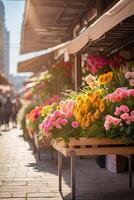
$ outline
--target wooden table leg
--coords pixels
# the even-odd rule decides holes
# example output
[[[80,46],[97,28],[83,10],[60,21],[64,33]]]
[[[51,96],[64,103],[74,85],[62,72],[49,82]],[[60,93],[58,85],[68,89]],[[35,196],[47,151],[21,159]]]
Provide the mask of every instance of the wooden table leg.
[[[62,155],[59,151],[58,153],[58,170],[59,184],[59,191],[61,194],[62,190]]]
[[[73,155],[71,158],[71,200],[75,200],[75,158]]]
[[[130,154],[128,158],[129,162],[129,188],[132,188],[132,156]]]

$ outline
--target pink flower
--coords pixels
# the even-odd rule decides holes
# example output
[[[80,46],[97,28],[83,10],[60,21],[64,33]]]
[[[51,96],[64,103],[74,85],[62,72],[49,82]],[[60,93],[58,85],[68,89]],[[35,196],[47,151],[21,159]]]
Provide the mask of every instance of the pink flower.
[[[60,122],[62,125],[66,125],[68,122],[68,120],[63,118],[61,120],[60,118]]]
[[[132,78],[131,77],[131,72],[126,72],[125,74],[125,78],[128,79]]]
[[[106,122],[105,121],[104,126],[107,131],[110,130],[110,125]]]
[[[122,98],[121,99],[121,95],[117,95],[115,98],[116,103],[117,102],[120,102]]]
[[[62,128],[58,121],[56,121],[55,126],[56,128],[61,129]]]
[[[118,126],[120,124],[121,120],[121,119],[116,118],[110,115],[108,115],[105,117],[105,121],[104,126],[107,131],[110,130],[111,126],[110,128],[110,125],[115,124],[113,125]]]
[[[121,114],[120,118],[121,116],[121,119],[125,120],[129,119],[129,114],[128,113],[125,113]]]
[[[88,85],[90,85],[91,82],[95,81],[95,77],[91,75],[88,75],[85,80]]]
[[[126,124],[129,125],[131,124],[131,120],[130,119],[126,121]]]
[[[67,107],[69,111],[70,109],[71,111],[75,108],[74,107],[75,104],[73,100],[69,100]]]
[[[124,105],[123,105],[119,107],[121,111],[123,111],[125,113],[129,112],[129,110],[128,106]]]
[[[121,120],[116,118],[112,118],[114,119],[112,121],[115,126],[119,125],[119,124]]]
[[[134,115],[130,117],[130,119],[133,123],[134,122]]]
[[[68,117],[68,118],[73,116],[74,113],[75,101],[71,100],[65,100],[67,101],[62,101],[60,104],[60,111],[64,112],[64,116]]]
[[[63,112],[59,110],[56,110],[53,114],[55,115],[53,116],[59,117],[64,114],[63,113]]]
[[[37,111],[34,115],[34,117],[36,120],[39,116],[39,113]]]
[[[129,96],[134,96],[134,89],[129,89],[128,92]]]
[[[71,124],[73,128],[77,128],[79,125],[80,124],[76,121],[73,121]]]
[[[134,79],[130,79],[129,82],[130,86],[134,86]]]
[[[116,112],[115,110],[114,115],[118,116],[118,114],[119,116],[121,112],[120,107],[116,107]]]
[[[132,111],[131,112],[131,116],[134,116],[134,110]]]
[[[123,98],[127,97],[128,95],[128,90],[125,88],[117,88],[115,91],[116,94],[118,95],[118,94]]]

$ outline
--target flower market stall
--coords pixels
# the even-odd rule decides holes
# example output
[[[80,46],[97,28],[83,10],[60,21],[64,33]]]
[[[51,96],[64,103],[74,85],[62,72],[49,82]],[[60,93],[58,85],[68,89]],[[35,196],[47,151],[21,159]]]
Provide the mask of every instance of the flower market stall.
[[[123,155],[128,158],[129,164],[129,187],[132,188],[132,156],[134,153],[134,70],[134,54],[133,50],[134,46],[134,40],[133,33],[134,29],[133,14],[133,10],[130,8],[134,6],[133,1],[121,0],[95,21],[87,26],[81,27],[77,37],[68,43],[64,53],[73,54],[71,62],[65,62],[60,59],[55,64],[54,62],[48,72],[50,76],[48,79],[40,79],[32,92],[36,94],[38,105],[26,115],[26,124],[29,131],[29,136],[35,140],[36,149],[39,149],[42,142],[47,140],[50,146],[52,145],[58,152],[59,191],[62,192],[62,162],[63,156],[71,158],[71,194],[72,200],[75,200],[75,156],[108,155]],[[62,92],[60,99],[47,104],[46,99],[50,100],[53,95],[58,95]],[[122,55],[122,51],[129,52],[129,59]],[[77,28],[76,26],[73,34],[76,36]],[[72,73],[74,68],[74,74]]]
[[[50,144],[50,140],[42,137],[39,130],[40,125],[44,118],[48,115],[50,111],[55,110],[58,102],[59,102],[60,98],[59,94],[67,89],[72,89],[73,84],[72,81],[72,63],[70,62],[59,61],[50,69],[47,71],[40,73],[40,75],[36,80],[35,82],[29,83],[24,87],[28,88],[26,86],[30,84],[30,85],[34,86],[30,88],[30,97],[34,103],[36,107],[28,112],[26,116],[26,127],[28,134],[28,135],[34,146],[34,151],[37,151],[38,157],[40,160],[40,153],[42,149],[52,149],[52,145]]]
[[[129,159],[129,186],[132,187],[131,155],[134,154],[134,133],[133,135],[134,127],[134,87],[133,83],[134,75],[134,63],[125,63],[122,57],[118,56],[117,62],[116,60],[117,56],[111,60],[100,56],[94,56],[92,57],[87,57],[87,63],[90,74],[85,78],[88,85],[78,92],[72,92],[68,94],[66,98],[59,103],[59,107],[55,111],[50,113],[43,121],[41,127],[43,136],[46,137],[51,138],[54,147],[59,153],[59,191],[61,191],[62,160],[62,155],[71,158],[71,191],[72,199],[75,199],[75,156],[92,155],[111,155],[115,154],[120,155],[126,155]]]

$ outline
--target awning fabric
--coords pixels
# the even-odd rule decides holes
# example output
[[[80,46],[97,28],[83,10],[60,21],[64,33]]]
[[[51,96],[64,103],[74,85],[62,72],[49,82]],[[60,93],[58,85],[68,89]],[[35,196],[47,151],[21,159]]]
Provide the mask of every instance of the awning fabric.
[[[88,5],[92,2],[89,0],[36,0],[26,0],[25,9],[23,20],[21,36],[21,54],[30,53],[28,52],[38,51],[55,46],[63,42],[70,40],[72,37],[72,31],[77,19],[87,11],[87,9]]]
[[[97,40],[98,39],[102,36],[108,31],[114,27],[122,21],[127,18],[133,15],[134,15],[134,1],[132,0],[121,0],[107,12],[103,15],[91,25],[83,32],[77,37],[71,41],[70,42],[67,46],[67,47],[66,51],[70,54],[72,54],[76,53],[82,49],[88,42]]]
[[[35,72],[43,71],[43,68],[48,67],[48,63],[49,57],[48,55],[43,55],[41,56],[40,56],[24,61],[18,63],[17,70],[19,72],[32,72],[37,73]]]
[[[56,58],[63,54],[65,55],[77,53],[79,51],[86,45],[90,42],[95,41],[97,40],[107,32],[113,28],[121,22],[131,16],[134,15],[134,1],[132,0],[120,0],[117,4],[113,6],[110,10],[103,15],[91,25],[83,32],[77,37],[74,39],[66,43],[64,43],[53,48],[52,49],[53,56]],[[43,66],[45,66],[45,62],[49,62],[50,59],[47,54],[39,56],[35,58],[30,59],[26,61],[20,62],[18,65],[18,72],[34,72],[43,71],[42,65]]]
[[[36,82],[32,82],[27,84],[19,90],[19,94],[23,94],[24,93],[28,90],[35,86],[36,84]]]
[[[54,58],[56,59],[63,53],[62,50],[63,49],[64,49],[69,42],[64,42],[66,43],[63,43],[52,48],[51,48],[49,52],[39,56],[23,61],[18,63],[17,71],[20,72],[34,72],[34,73],[46,70],[49,66],[50,68],[51,63],[52,63]]]

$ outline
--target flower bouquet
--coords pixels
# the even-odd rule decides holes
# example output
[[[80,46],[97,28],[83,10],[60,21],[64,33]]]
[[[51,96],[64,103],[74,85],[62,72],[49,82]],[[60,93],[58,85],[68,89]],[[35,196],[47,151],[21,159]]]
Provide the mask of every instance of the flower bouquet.
[[[67,142],[69,142],[68,141],[70,137],[74,137],[78,138],[82,134],[82,130],[78,122],[75,120],[74,115],[75,105],[75,101],[71,99],[68,99],[64,101],[61,101],[59,105],[59,109],[49,114],[44,120],[41,126],[42,131],[44,136],[49,138],[61,140],[61,139]]]

